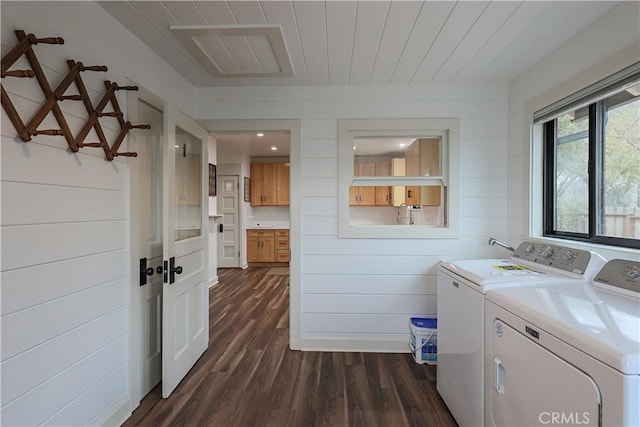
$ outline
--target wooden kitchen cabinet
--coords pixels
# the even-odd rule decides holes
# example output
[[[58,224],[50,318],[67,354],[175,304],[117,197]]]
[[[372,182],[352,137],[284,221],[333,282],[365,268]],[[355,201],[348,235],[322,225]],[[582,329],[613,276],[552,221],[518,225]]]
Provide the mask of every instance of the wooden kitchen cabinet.
[[[441,186],[405,186],[405,204],[413,206],[421,205],[424,206],[439,206],[441,203]]]
[[[251,206],[276,206],[276,192],[277,166],[273,163],[251,163]]]
[[[276,167],[276,206],[288,206],[290,203],[290,163],[279,163]]]
[[[405,186],[375,186],[375,206],[399,206],[405,202]],[[375,176],[405,176],[406,170],[405,166],[406,162],[404,158],[391,158],[385,160],[377,161],[375,164]]]
[[[402,158],[394,158],[390,160],[391,164],[391,176],[398,176],[402,177],[406,176],[406,159]],[[398,207],[406,203],[405,196],[405,186],[391,186],[392,196],[392,205]]]
[[[251,206],[289,206],[289,163],[251,163]]]
[[[289,236],[289,230],[275,230],[274,250],[275,260],[277,262],[289,262],[290,255]]]
[[[350,205],[355,206],[376,206],[376,187],[370,186],[350,186],[349,193],[350,201]],[[356,159],[354,163],[354,176],[376,176],[376,166],[375,162],[367,162]]]
[[[429,139],[423,138],[414,141],[407,149],[405,153],[406,165],[406,176],[438,176],[441,174],[440,167],[440,139],[436,138]]]
[[[247,262],[274,262],[274,230],[247,230]]]
[[[350,186],[350,205],[357,206],[375,206],[376,187],[368,186]]]
[[[406,176],[419,176],[419,141],[417,140],[413,143],[412,143],[406,151],[405,160],[406,172]],[[415,206],[420,204],[419,190],[419,186],[405,186],[405,201],[406,205],[411,205]]]
[[[251,263],[289,262],[289,230],[275,229],[249,229],[247,232],[247,261]]]
[[[375,186],[375,206],[392,206],[393,202],[392,197],[392,186]],[[391,176],[391,158],[386,160],[375,162],[375,176]]]
[[[406,176],[438,176],[441,174],[440,167],[440,140],[436,138],[429,139],[418,139],[411,144],[405,153]],[[405,189],[405,204],[410,205],[437,206],[441,205],[441,190],[440,186],[407,186]]]

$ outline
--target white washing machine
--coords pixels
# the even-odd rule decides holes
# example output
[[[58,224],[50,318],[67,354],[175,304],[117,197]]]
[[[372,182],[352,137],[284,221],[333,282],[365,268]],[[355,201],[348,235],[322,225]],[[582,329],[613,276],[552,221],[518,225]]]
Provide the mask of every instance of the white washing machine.
[[[504,287],[531,286],[548,282],[569,281],[573,283],[583,283],[592,279],[605,262],[604,258],[592,252],[559,246],[547,245],[525,241],[519,246],[510,259],[486,259],[457,261],[440,265],[438,272],[438,344],[437,389],[459,426],[481,426],[484,419],[484,341],[485,295],[487,291]]]
[[[525,426],[555,424],[594,426],[639,426],[640,420],[640,262],[613,260],[607,263],[597,275],[592,284],[578,285],[559,285],[547,284],[532,288],[499,289],[487,293],[486,323],[485,386],[485,426]]]

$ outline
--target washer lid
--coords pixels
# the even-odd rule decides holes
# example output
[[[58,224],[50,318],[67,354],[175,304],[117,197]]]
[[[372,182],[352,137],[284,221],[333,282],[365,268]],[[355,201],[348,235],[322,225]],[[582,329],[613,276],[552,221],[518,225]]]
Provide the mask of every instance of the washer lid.
[[[534,287],[506,288],[491,291],[486,294],[486,298],[550,334],[617,370],[627,375],[640,375],[640,300],[611,292],[604,289],[599,289],[587,284],[579,285],[548,284]]]
[[[441,264],[442,268],[454,273],[482,287],[486,285],[497,283],[513,282],[514,280],[521,281],[540,280],[549,277],[547,273],[535,270],[528,266],[521,264],[516,264],[510,260],[502,259],[474,259],[470,260],[461,260]],[[551,276],[557,277],[555,274]]]

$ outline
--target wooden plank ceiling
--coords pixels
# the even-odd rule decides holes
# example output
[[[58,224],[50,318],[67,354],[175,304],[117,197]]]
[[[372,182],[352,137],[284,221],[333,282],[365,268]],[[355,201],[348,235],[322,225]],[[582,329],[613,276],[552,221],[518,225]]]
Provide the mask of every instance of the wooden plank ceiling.
[[[217,86],[268,86],[426,84],[433,83],[509,82],[617,4],[617,2],[477,1],[285,1],[248,1],[103,1],[100,5],[143,41],[196,87]],[[203,65],[190,54],[168,27],[178,25],[266,25],[280,25],[294,72],[293,77],[218,78],[208,73]],[[273,56],[270,44],[260,37],[219,37],[206,41],[219,68],[235,71],[254,71],[274,69]]]

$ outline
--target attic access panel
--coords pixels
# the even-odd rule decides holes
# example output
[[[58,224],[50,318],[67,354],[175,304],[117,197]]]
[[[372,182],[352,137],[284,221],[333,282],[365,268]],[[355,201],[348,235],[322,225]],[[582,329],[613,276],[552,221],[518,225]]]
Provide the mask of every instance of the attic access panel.
[[[168,28],[211,75],[220,78],[282,77],[291,77],[294,73],[280,25],[240,25],[226,26],[204,25],[173,25]],[[253,58],[258,66],[254,67],[248,64],[251,61],[241,61],[247,57]]]

